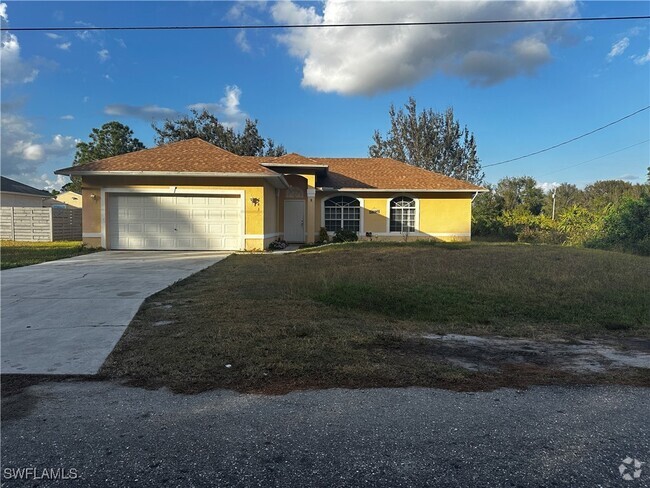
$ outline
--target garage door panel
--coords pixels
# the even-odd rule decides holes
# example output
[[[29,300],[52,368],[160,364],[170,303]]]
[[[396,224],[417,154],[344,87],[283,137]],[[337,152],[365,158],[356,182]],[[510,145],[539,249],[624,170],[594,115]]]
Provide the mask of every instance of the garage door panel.
[[[113,249],[210,250],[233,250],[242,248],[243,221],[241,210],[241,199],[237,196],[200,196],[110,194],[108,204],[108,226],[110,246]]]

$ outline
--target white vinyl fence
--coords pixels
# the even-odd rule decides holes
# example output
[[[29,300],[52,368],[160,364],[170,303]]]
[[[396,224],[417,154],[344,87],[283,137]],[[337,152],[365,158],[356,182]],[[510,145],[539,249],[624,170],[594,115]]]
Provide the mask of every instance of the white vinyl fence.
[[[0,207],[0,239],[4,240],[25,241],[74,241],[82,239],[82,227],[81,223],[82,209],[61,208],[11,207]]]

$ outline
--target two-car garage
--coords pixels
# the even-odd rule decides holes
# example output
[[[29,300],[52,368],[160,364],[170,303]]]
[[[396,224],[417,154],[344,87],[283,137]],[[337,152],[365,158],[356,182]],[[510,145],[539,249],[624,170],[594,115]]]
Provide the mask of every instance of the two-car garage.
[[[244,225],[244,214],[241,194],[197,194],[109,193],[107,200],[106,226],[109,249],[118,250],[238,250],[243,249]]]

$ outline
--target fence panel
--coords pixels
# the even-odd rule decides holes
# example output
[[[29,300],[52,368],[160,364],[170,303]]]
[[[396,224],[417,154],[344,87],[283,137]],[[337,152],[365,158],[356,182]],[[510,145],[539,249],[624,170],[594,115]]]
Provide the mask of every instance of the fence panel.
[[[10,207],[0,207],[0,239],[20,241],[43,242],[66,240],[82,240],[81,209],[57,208]]]

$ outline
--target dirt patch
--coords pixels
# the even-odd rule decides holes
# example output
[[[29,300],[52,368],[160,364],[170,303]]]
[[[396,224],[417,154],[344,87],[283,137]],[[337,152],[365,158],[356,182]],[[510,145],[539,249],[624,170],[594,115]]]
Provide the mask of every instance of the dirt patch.
[[[421,345],[423,352],[428,353],[434,358],[471,371],[482,372],[493,372],[501,370],[506,365],[531,365],[547,368],[551,368],[570,373],[604,373],[615,369],[634,368],[650,370],[650,339],[630,338],[624,341],[590,340],[555,340],[543,342],[525,339],[514,339],[499,337],[483,337],[454,334],[446,335],[425,335],[419,336],[427,341]]]

